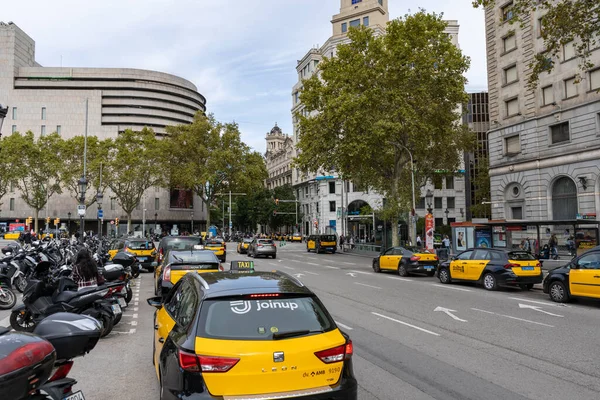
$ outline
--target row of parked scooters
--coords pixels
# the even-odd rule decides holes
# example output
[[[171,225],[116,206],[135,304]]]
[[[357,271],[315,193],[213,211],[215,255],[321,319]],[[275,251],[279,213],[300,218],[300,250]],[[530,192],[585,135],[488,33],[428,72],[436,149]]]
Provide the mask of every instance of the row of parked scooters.
[[[35,242],[30,246],[23,247],[16,243],[3,247],[0,262],[0,308],[7,309],[11,307],[10,324],[14,331],[0,326],[0,400],[33,399],[79,400],[84,398],[81,392],[72,393],[76,381],[67,376],[73,365],[73,359],[91,351],[101,337],[108,335],[116,324],[121,320],[122,312],[132,298],[133,279],[139,275],[139,264],[134,254],[124,252],[118,253],[109,263],[107,254],[108,244],[106,240],[94,238],[83,244],[72,244],[67,240],[54,240]],[[79,289],[70,278],[75,257],[82,245],[93,255],[106,282],[99,286]],[[22,304],[16,305],[15,290],[23,293]]]

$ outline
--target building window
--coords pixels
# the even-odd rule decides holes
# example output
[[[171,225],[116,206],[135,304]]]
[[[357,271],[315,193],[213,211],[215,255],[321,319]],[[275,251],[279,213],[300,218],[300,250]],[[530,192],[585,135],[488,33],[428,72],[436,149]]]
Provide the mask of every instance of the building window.
[[[443,207],[442,201],[442,197],[434,197],[434,208],[438,209],[442,209]]]
[[[355,19],[357,20],[353,20],[349,22],[350,27],[356,27],[360,26],[360,19]]]
[[[550,127],[551,133],[551,143],[554,144],[568,142],[570,139],[569,126],[569,122],[564,122]]]
[[[549,105],[555,102],[554,97],[553,86],[551,85],[543,88],[542,89],[543,105]]]
[[[518,207],[511,207],[511,218],[514,219],[523,219],[523,208],[520,206],[516,206]]]
[[[46,107],[42,107],[41,112],[41,120],[46,120]]]
[[[17,119],[17,107],[13,107],[12,110],[12,119],[15,120]]]
[[[578,212],[577,197],[577,190],[575,182],[571,179],[567,177],[560,177],[554,184],[552,188],[552,197],[553,219],[556,220],[575,220]]]
[[[505,53],[515,49],[517,47],[516,40],[516,34],[512,34],[508,36],[503,38],[503,45],[504,51]]]
[[[12,125],[12,133],[18,132],[17,131],[17,125]]]
[[[62,129],[61,125],[57,125],[56,129],[56,133],[60,135],[62,131]]]
[[[110,201],[110,208],[111,210],[115,210],[116,204],[116,200],[115,198],[111,198]]]
[[[352,4],[356,4],[362,2],[362,0],[352,0]]]
[[[443,188],[442,185],[442,181],[441,177],[437,176],[436,176],[432,179],[433,181],[434,189],[439,190],[440,190]]]
[[[10,198],[9,207],[10,211],[14,211],[15,207],[15,200],[14,198]]]
[[[159,210],[160,208],[160,200],[159,198],[155,198],[154,204],[155,208],[155,210]]]
[[[365,17],[363,17],[363,25],[365,26],[369,26],[369,17],[367,16]]]
[[[423,197],[421,197],[418,201],[416,205],[416,208],[419,209],[425,209],[425,200],[427,200]]]
[[[454,209],[455,207],[455,197],[448,197],[447,200],[447,209]]]
[[[383,5],[383,0],[379,0],[379,3],[382,7]]]
[[[565,99],[571,98],[577,96],[577,86],[575,83],[576,78],[574,77],[570,79],[564,80],[565,94]]]
[[[334,181],[330,182],[329,183],[329,193],[331,194],[335,194],[336,192],[336,182]]]
[[[543,36],[544,34],[544,30],[543,17],[538,19],[538,38]]]
[[[600,68],[593,71],[590,71],[589,75],[590,77],[590,90],[596,90],[600,89]]]
[[[444,225],[444,221],[443,218],[435,218],[434,222],[434,226],[439,227],[437,226],[442,226]]]
[[[14,182],[11,181],[10,184],[10,192],[13,193],[14,193],[15,189],[15,185]]]
[[[506,116],[509,117],[517,115],[519,113],[519,109],[518,98],[514,98],[509,100],[505,101],[506,111]]]
[[[504,82],[505,84],[509,84],[517,81],[518,79],[517,73],[517,69],[516,65],[514,65],[505,69],[504,70]]]
[[[44,136],[46,133],[46,127],[45,125],[41,125],[41,136]]]
[[[446,189],[454,189],[454,177],[452,176],[447,176],[445,180],[446,185]]]
[[[520,137],[521,136],[517,135],[509,137],[505,138],[505,154],[508,155],[513,155],[521,153]]]
[[[513,4],[511,1],[510,3],[501,8],[502,14],[502,21],[508,21],[512,19],[514,15]]]
[[[320,207],[319,206],[319,202],[317,202],[315,203],[316,207],[316,213],[317,213],[321,212],[319,211]]]
[[[345,22],[341,24],[341,27],[342,33],[346,33],[347,31],[347,22],[346,24]]]
[[[576,42],[572,41],[563,45],[563,61],[566,61],[576,57],[576,52],[575,43]]]
[[[336,212],[336,202],[334,201],[330,201],[329,204],[329,211],[332,212]]]

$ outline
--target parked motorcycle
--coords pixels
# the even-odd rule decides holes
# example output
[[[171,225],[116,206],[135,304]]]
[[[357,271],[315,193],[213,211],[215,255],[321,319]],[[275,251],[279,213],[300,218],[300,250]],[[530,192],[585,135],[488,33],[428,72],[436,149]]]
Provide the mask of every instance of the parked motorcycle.
[[[0,309],[4,310],[13,308],[15,306],[17,299],[16,294],[12,291],[10,283],[10,278],[4,274],[0,272]]]

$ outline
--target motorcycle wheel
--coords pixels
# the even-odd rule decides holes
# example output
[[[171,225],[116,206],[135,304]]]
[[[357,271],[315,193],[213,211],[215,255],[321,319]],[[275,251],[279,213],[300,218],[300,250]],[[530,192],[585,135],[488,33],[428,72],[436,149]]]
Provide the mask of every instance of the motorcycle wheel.
[[[125,300],[128,305],[131,300],[133,294],[131,289],[128,285],[127,287],[127,291],[125,299]]]
[[[20,276],[16,279],[15,284],[16,289],[21,293],[23,293],[27,285],[27,279],[22,275],[18,275]]]
[[[102,326],[101,337],[104,337],[108,335],[112,330],[114,326],[114,321],[112,317],[106,314],[101,314],[97,319],[101,322]]]
[[[122,314],[119,314],[115,316],[113,326],[116,326],[118,324],[122,317]]]
[[[139,277],[140,273],[140,268],[139,266],[135,268],[132,268],[132,274],[133,278],[135,278]]]
[[[17,298],[14,292],[10,289],[6,287],[1,287],[0,290],[0,309],[9,310],[7,309],[12,309],[15,305],[17,301]]]
[[[10,323],[11,327],[17,331],[28,332],[33,332],[36,325],[31,314],[27,311],[23,312],[19,311],[13,311],[10,316]]]

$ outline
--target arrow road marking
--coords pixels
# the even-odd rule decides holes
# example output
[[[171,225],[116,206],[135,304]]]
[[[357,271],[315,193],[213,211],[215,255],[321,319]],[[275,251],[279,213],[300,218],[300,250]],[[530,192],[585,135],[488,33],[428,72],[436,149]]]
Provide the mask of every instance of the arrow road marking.
[[[537,304],[550,306],[555,307],[566,307],[568,308],[571,307],[563,303],[554,303],[543,301],[539,301],[531,300],[523,298],[515,297],[509,297],[509,299],[517,300],[519,301],[533,303]]]
[[[519,308],[530,309],[534,310],[553,316],[559,317],[563,317],[563,315],[560,315],[548,312],[541,309],[541,307],[537,306],[530,305],[526,304],[519,303]]]
[[[296,277],[299,278],[302,276],[303,276],[305,275],[301,273],[292,274]]]
[[[356,277],[356,274],[354,273],[349,273],[351,272],[345,274],[348,275],[352,277]]]
[[[525,322],[537,325],[539,325],[554,328],[554,326],[552,325],[547,324],[529,320],[524,319],[510,316],[496,313],[488,311],[475,308],[471,308],[472,310],[481,312],[493,315],[496,315],[511,319]]]
[[[318,275],[320,274],[308,271],[302,271],[308,274],[314,275]]]
[[[400,324],[406,326],[407,326],[420,331],[436,336],[440,336],[440,334],[419,327],[399,320],[389,317],[385,315],[374,312],[371,312],[372,314],[382,318],[384,318]]]
[[[456,310],[452,310],[447,308],[437,306],[434,310],[434,312],[443,312],[447,314],[447,315],[451,317],[455,320],[463,322],[469,322],[466,320],[462,319],[458,317],[453,314],[454,312],[458,312]]]

